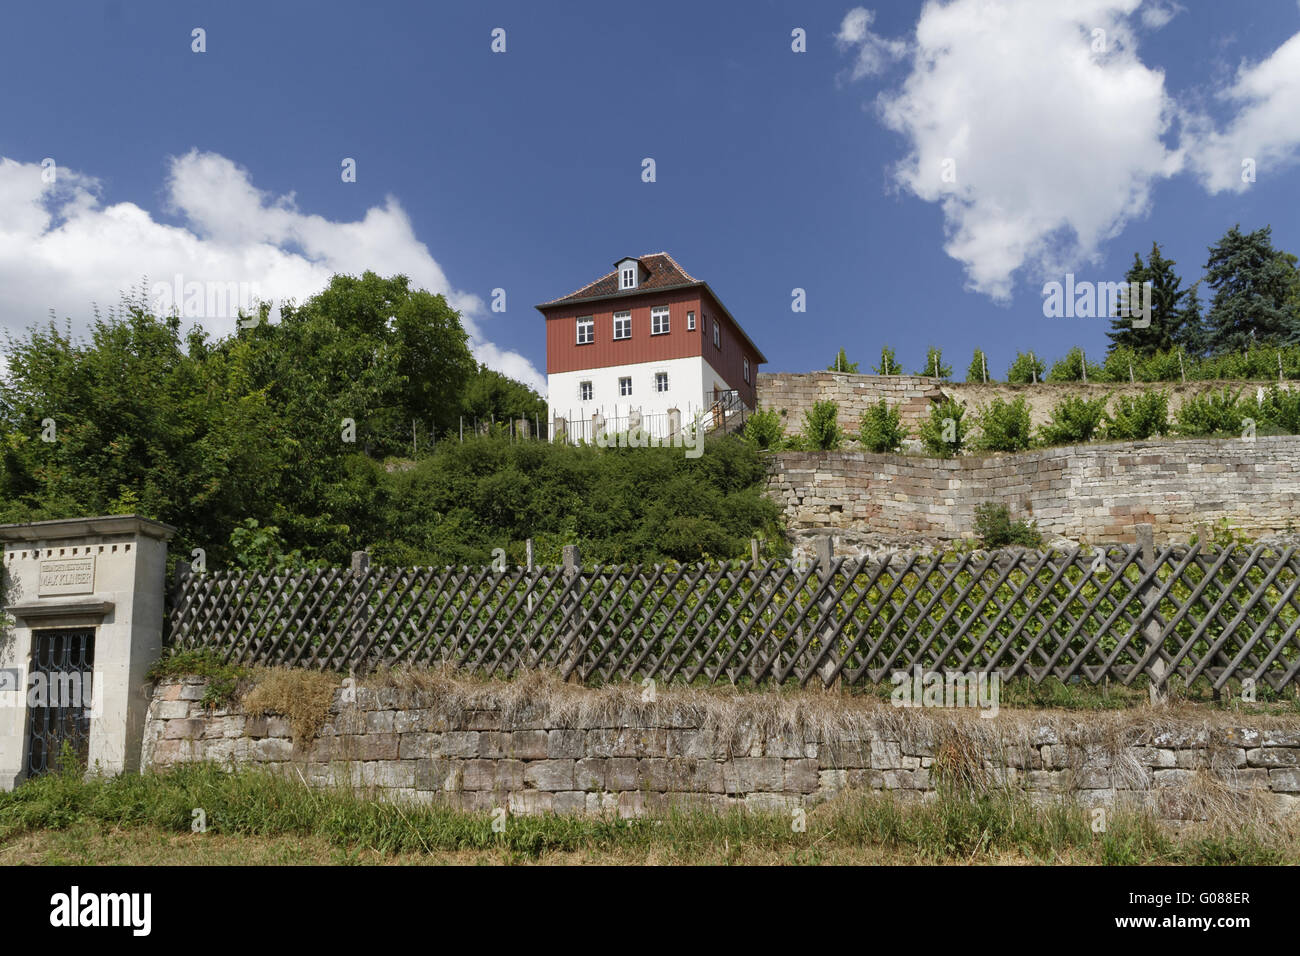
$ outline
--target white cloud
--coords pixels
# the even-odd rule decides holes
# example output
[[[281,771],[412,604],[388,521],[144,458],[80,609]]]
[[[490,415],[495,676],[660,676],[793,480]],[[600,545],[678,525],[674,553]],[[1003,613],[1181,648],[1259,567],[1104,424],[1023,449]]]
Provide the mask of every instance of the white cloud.
[[[851,73],[852,80],[883,72],[887,66],[903,57],[907,51],[907,44],[902,41],[886,39],[872,32],[870,28],[875,18],[874,11],[859,7],[846,13],[835,39],[841,49],[857,48],[857,54]]]
[[[1254,159],[1259,177],[1277,173],[1300,157],[1300,33],[1259,63],[1242,65],[1233,83],[1217,95],[1236,111],[1223,128],[1197,108],[1179,106],[1166,92],[1164,72],[1146,66],[1139,57],[1135,28],[1160,29],[1185,8],[1173,0],[1074,0],[1064,4],[1035,0],[927,0],[910,41],[884,39],[872,33],[873,13],[856,7],[845,18],[838,38],[843,49],[855,51],[854,78],[882,71],[889,51],[908,50],[910,73],[899,85],[875,97],[880,121],[903,136],[908,151],[892,170],[896,186],[943,208],[947,253],[964,265],[969,287],[1005,302],[1010,296],[1018,273],[1035,269],[1057,275],[1080,263],[1099,259],[1102,245],[1149,209],[1153,184],[1184,171],[1194,172],[1208,191],[1243,190],[1242,160]],[[1177,147],[1164,143],[1175,119],[1180,125]]]
[[[43,183],[41,165],[0,158],[0,328],[16,333],[46,318],[49,310],[74,319],[74,329],[85,329],[92,301],[105,307],[117,304],[120,291],[137,288],[146,274],[151,284],[181,275],[186,282],[246,283],[264,298],[304,300],[323,288],[334,273],[359,274],[369,268],[383,275],[406,274],[415,286],[443,295],[459,311],[478,360],[545,393],[545,380],[525,357],[486,340],[481,324],[489,315],[480,297],[455,289],[414,231],[400,203],[390,195],[382,207],[370,207],[360,221],[342,222],[298,211],[293,195],[275,197],[255,188],[247,171],[221,155],[196,151],[170,159],[164,205],[182,224],[162,223],[134,203],[102,204],[100,183],[83,173],[59,168],[56,183]],[[200,322],[214,335],[228,333],[236,326],[233,313]]]
[[[1168,24],[1179,13],[1185,12],[1185,8],[1176,2],[1165,3],[1160,0],[1154,0],[1141,7],[1141,19],[1143,24],[1150,29],[1157,30]]]
[[[1189,162],[1206,189],[1213,193],[1229,190],[1242,191],[1251,185],[1242,179],[1244,159],[1254,160],[1256,179],[1266,177],[1294,164],[1300,156],[1300,36],[1298,32],[1258,65],[1242,64],[1232,86],[1218,94],[1221,99],[1235,106],[1237,112],[1223,131],[1214,130],[1204,118],[1193,124],[1185,141]]]
[[[946,251],[965,266],[969,287],[1003,301],[1010,297],[1016,271],[1029,264],[1055,274],[1067,264],[1096,256],[1101,244],[1147,210],[1151,183],[1180,169],[1183,157],[1161,142],[1173,110],[1164,93],[1163,74],[1141,64],[1127,18],[1138,9],[1141,0],[1082,0],[1066,5],[1029,0],[955,0],[950,4],[927,3],[917,24],[910,73],[899,88],[880,94],[876,103],[882,122],[905,137],[910,150],[894,169],[895,183],[924,200],[940,203],[946,217]]]

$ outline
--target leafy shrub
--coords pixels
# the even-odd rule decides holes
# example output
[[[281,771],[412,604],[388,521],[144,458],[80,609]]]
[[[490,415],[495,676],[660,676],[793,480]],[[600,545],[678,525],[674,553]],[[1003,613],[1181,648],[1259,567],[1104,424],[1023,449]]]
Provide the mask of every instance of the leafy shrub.
[[[1085,362],[1085,355],[1080,347],[1072,347],[1064,358],[1054,364],[1046,379],[1050,382],[1075,382],[1084,380],[1083,371],[1086,363],[1088,381],[1100,381],[1106,375],[1103,367],[1093,363]]]
[[[760,409],[755,411],[745,424],[743,435],[745,439],[761,449],[771,449],[780,445],[783,435],[783,429],[780,415],[776,409]]]
[[[1147,439],[1157,434],[1162,435],[1168,434],[1168,394],[1161,390],[1152,390],[1133,396],[1121,396],[1116,400],[1113,411],[1107,415],[1105,429],[1107,439],[1129,441]]]
[[[919,437],[930,454],[945,458],[957,456],[965,448],[968,426],[964,419],[966,406],[949,397],[942,402],[931,404],[929,418],[920,426]]]
[[[915,374],[934,377],[943,380],[951,379],[953,367],[943,364],[942,349],[931,346],[927,350],[926,366]]]
[[[997,398],[980,411],[978,420],[981,430],[981,436],[978,444],[980,448],[995,451],[1016,451],[1028,448],[1031,443],[1031,419],[1027,401],[1022,397],[1008,403]]]
[[[1176,414],[1176,429],[1179,435],[1198,436],[1221,434],[1240,434],[1246,411],[1241,401],[1241,390],[1234,392],[1225,386],[1221,392],[1212,392],[1190,397],[1181,406]]]
[[[1004,505],[988,502],[975,506],[975,530],[984,549],[994,549],[1014,545],[1029,548],[1039,548],[1042,543],[1042,536],[1035,523],[1022,520],[1012,522],[1009,508]]]
[[[1007,375],[1007,382],[1015,384],[1028,384],[1032,382],[1042,382],[1044,378],[1045,364],[1031,353],[1017,353],[1016,357],[1009,369]]]
[[[835,450],[839,447],[843,438],[843,433],[837,422],[838,404],[832,400],[817,401],[804,415],[802,437],[810,450]]]
[[[1040,429],[1040,437],[1043,443],[1049,445],[1077,444],[1090,441],[1104,420],[1106,407],[1109,395],[1090,400],[1074,396],[1067,397],[1053,407],[1050,421]]]
[[[826,370],[850,373],[858,373],[859,367],[859,363],[855,362],[852,363],[848,362],[845,350],[840,347],[834,364]]]
[[[907,429],[902,425],[900,414],[896,408],[890,408],[883,398],[877,404],[869,406],[861,417],[859,436],[861,443],[870,451],[879,453],[897,451],[908,434]]]
[[[1261,412],[1264,421],[1283,433],[1295,435],[1300,433],[1300,389],[1283,390],[1274,384],[1267,392],[1261,406]]]
[[[987,355],[983,350],[976,348],[966,374],[966,382],[991,382],[996,380],[987,372]]]
[[[897,375],[902,374],[902,367],[897,361],[895,355],[894,350],[888,347],[882,348],[880,365],[873,369],[874,373],[880,375]]]

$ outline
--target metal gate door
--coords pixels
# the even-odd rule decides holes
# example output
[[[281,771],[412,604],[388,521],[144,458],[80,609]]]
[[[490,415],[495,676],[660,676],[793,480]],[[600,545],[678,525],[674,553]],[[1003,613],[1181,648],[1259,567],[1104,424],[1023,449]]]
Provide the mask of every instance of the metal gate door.
[[[68,744],[80,766],[85,766],[88,759],[95,628],[34,630],[32,663],[27,691],[29,722],[27,776],[31,777],[58,770],[64,745]]]

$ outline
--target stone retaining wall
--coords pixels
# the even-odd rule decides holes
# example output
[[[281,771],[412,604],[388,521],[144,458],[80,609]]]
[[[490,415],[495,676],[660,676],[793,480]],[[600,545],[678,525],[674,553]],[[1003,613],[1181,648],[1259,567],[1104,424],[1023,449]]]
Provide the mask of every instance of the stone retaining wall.
[[[968,456],[953,459],[847,452],[783,452],[771,454],[767,491],[781,506],[791,529],[845,529],[933,541],[972,536],[976,504],[991,501],[1007,504],[1017,516],[1035,519],[1041,531],[1085,542],[1133,541],[1135,523],[1153,522],[1158,541],[1184,540],[1201,524],[1225,520],[1253,535],[1288,532],[1300,527],[1300,436],[1277,436],[1248,441],[1203,439],[1062,447],[1002,455]]]
[[[938,780],[957,754],[979,754],[967,771],[986,775],[990,785],[1022,788],[1038,801],[1071,794],[1086,806],[1143,806],[1168,819],[1198,819],[1206,814],[1206,794],[1248,803],[1274,814],[1300,814],[1300,721],[1258,717],[1230,725],[1146,715],[1089,714],[1079,717],[1004,711],[990,720],[965,711],[897,709],[874,699],[827,697],[791,701],[789,695],[757,694],[728,698],[701,691],[664,692],[659,703],[640,703],[640,689],[588,689],[565,685],[566,702],[520,701],[507,683],[458,693],[364,688],[336,692],[327,723],[314,740],[294,742],[286,718],[248,718],[237,709],[207,709],[200,703],[207,684],[198,678],[163,681],[155,689],[144,740],[145,768],[198,760],[265,766],[300,774],[312,785],[345,784],[386,796],[442,803],[471,811],[507,807],[512,812],[613,812],[629,817],[669,807],[805,808],[852,788],[894,791],[901,799],[932,799]]]
[[[1189,397],[1227,387],[1247,398],[1275,382],[1209,381],[1150,383],[1042,383],[1022,385],[944,382],[936,378],[914,375],[884,376],[818,371],[807,373],[759,373],[756,384],[759,407],[780,411],[787,435],[801,430],[804,413],[817,401],[832,400],[839,404],[839,424],[854,436],[862,413],[883,398],[899,410],[902,421],[914,439],[921,423],[928,417],[930,404],[947,395],[968,405],[968,420],[974,425],[975,411],[998,397],[1007,402],[1024,396],[1029,407],[1032,425],[1036,428],[1049,421],[1054,406],[1068,396],[1092,399],[1112,395],[1108,408],[1113,408],[1113,398],[1162,388],[1169,393],[1169,410],[1171,417]]]

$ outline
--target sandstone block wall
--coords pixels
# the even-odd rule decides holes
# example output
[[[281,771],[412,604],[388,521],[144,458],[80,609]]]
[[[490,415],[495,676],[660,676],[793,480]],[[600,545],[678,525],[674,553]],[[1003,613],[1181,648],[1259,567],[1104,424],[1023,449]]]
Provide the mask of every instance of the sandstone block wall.
[[[782,809],[808,807],[851,788],[893,791],[903,799],[932,799],[949,755],[970,750],[946,745],[957,738],[973,743],[980,756],[973,771],[986,774],[990,785],[1021,788],[1038,801],[1069,795],[1088,806],[1143,806],[1168,819],[1196,819],[1207,811],[1199,795],[1209,792],[1253,802],[1278,815],[1300,813],[1300,720],[1242,717],[1243,724],[1214,726],[1191,719],[1153,721],[1139,714],[1118,730],[1113,719],[1007,712],[987,721],[967,711],[900,710],[873,699],[854,699],[831,720],[802,719],[789,702],[764,693],[702,706],[698,693],[682,703],[666,692],[659,703],[635,703],[637,688],[610,707],[610,689],[570,689],[569,694],[589,695],[575,707],[523,701],[489,687],[470,696],[359,687],[350,702],[337,692],[327,722],[316,739],[295,742],[283,717],[250,718],[233,708],[208,710],[200,703],[206,684],[198,678],[162,681],[155,688],[144,743],[146,769],[199,760],[270,767],[301,775],[311,785],[342,784],[384,796],[435,802],[473,811],[507,807],[510,812],[610,812],[630,817],[671,807]]]
[[[760,407],[783,412],[783,423],[787,434],[800,432],[804,414],[817,401],[832,400],[839,403],[839,424],[853,431],[864,409],[884,398],[891,407],[898,407],[903,422],[913,433],[928,416],[930,404],[943,398],[938,380],[920,376],[882,376],[828,372],[798,373],[760,373],[757,377],[757,399]]]
[[[949,396],[967,405],[973,420],[974,411],[998,398],[1008,401],[1024,396],[1029,406],[1032,425],[1036,428],[1049,421],[1053,407],[1068,395],[1093,399],[1110,394],[1114,397],[1136,394],[1156,388],[1168,391],[1171,417],[1188,397],[1228,387],[1247,397],[1274,383],[1199,381],[1184,383],[1110,383],[1102,384],[1064,383],[1040,383],[1029,385],[954,383],[924,376],[880,376],[821,371],[806,373],[760,373],[757,377],[757,399],[760,406],[781,411],[787,435],[801,430],[804,413],[817,401],[832,400],[839,404],[839,424],[853,434],[863,411],[884,397],[891,407],[898,406],[903,423],[915,438],[920,424],[928,417],[930,403]]]
[[[973,534],[975,505],[989,501],[1007,504],[1015,514],[1035,519],[1043,532],[1086,542],[1133,541],[1135,523],[1153,522],[1157,540],[1185,540],[1199,525],[1224,519],[1252,534],[1281,533],[1300,528],[1300,436],[1259,437],[1255,441],[1203,439],[1062,447],[1002,455],[968,456],[952,459],[850,452],[783,452],[771,454],[767,491],[782,507],[791,529],[847,529],[928,540],[966,538]]]

